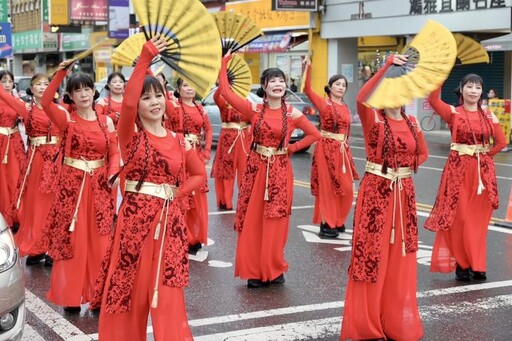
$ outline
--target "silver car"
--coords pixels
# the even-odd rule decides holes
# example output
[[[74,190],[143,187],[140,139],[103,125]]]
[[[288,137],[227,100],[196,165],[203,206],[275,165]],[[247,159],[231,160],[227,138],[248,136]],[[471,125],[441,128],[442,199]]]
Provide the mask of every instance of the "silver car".
[[[25,321],[25,284],[22,264],[10,229],[7,225],[2,215],[0,213],[0,340],[19,340],[21,339]]]

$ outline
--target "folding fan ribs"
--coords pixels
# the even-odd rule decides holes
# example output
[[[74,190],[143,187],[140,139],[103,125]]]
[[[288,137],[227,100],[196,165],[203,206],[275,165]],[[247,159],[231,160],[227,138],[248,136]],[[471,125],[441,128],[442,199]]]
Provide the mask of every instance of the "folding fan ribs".
[[[470,38],[459,33],[453,34],[457,44],[457,64],[468,64],[485,63],[489,63],[489,56],[485,48],[478,42]]]
[[[455,39],[449,30],[435,21],[428,20],[427,23],[404,50],[402,54],[409,55],[408,62],[403,66],[392,65],[384,75],[382,79],[366,100],[366,104],[375,108],[397,108],[407,105],[415,98],[425,97],[439,86],[448,76],[455,62],[457,51]]]
[[[114,51],[112,55],[112,64],[123,66],[135,66],[136,63],[141,53],[143,46],[146,41],[145,35],[142,33],[138,33],[124,40]],[[160,60],[156,58],[152,61],[152,65]]]
[[[243,58],[238,55],[233,55],[227,66],[228,80],[230,85],[234,92],[245,98],[249,93],[251,88],[252,82],[252,76],[249,67]]]
[[[259,37],[263,35],[261,29],[255,25],[253,21],[248,17],[240,13],[229,11],[227,12],[223,11],[212,14],[218,28],[221,38],[223,55],[230,49],[235,52]]]
[[[165,36],[168,44],[167,49],[160,54],[161,60],[168,65],[194,87],[199,95],[204,96],[215,82],[219,72],[222,52],[219,33],[214,20],[199,0],[134,0],[133,4],[141,26],[147,40],[157,35]]]

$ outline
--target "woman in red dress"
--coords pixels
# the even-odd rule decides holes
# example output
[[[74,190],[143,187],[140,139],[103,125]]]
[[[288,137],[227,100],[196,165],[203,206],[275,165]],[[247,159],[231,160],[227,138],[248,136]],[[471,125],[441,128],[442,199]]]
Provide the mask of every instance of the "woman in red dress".
[[[184,80],[180,78],[177,81],[177,89],[174,94],[178,101],[167,101],[168,106],[166,113],[168,117],[164,122],[166,127],[172,131],[184,134],[186,140],[190,143],[200,159],[205,164],[209,162],[212,142],[212,132],[209,119],[203,107],[195,101],[196,93],[195,89]],[[188,229],[188,241],[190,248],[190,252],[194,254],[202,247],[202,244],[207,244],[208,230],[208,210],[207,193],[209,190],[207,180],[203,185],[191,195],[189,208],[186,213],[186,221]],[[202,145],[204,140],[204,148]]]
[[[220,94],[220,87],[214,92],[214,100],[219,108],[222,123],[222,127],[212,168],[211,177],[215,179],[215,187],[217,202],[217,206],[221,209],[231,210],[233,207],[233,197],[235,176],[237,179],[238,188],[240,188],[242,175],[244,171],[252,137],[249,131],[250,121],[242,121],[241,114],[230,106]]]
[[[19,113],[2,99],[0,102],[0,196],[0,212],[4,217],[8,225],[11,226],[18,223],[17,219],[13,216],[12,205],[18,183],[19,176],[26,162],[26,151],[18,127]],[[15,98],[12,94],[14,87],[14,77],[11,72],[3,69],[0,73],[0,83],[7,95],[23,104],[23,102]]]
[[[125,89],[126,80],[123,74],[119,72],[114,72],[109,75],[107,79],[107,83],[105,87],[108,91],[108,97],[99,100],[95,107],[97,113],[101,115],[105,115],[109,116],[112,120],[116,127],[120,115],[123,96]]]
[[[109,117],[97,114],[94,109],[95,92],[93,79],[83,73],[75,73],[67,80],[65,102],[72,104],[72,111],[69,113],[53,102],[54,95],[66,75],[69,62],[65,61],[59,65],[57,73],[44,93],[41,103],[45,112],[61,133],[62,139],[59,156],[63,159],[54,200],[47,219],[43,241],[49,240],[49,254],[54,261],[51,277],[51,284],[47,297],[50,301],[71,311],[79,311],[80,304],[90,302],[101,263],[109,243],[115,211],[108,179],[119,170],[119,155],[113,122]]]
[[[21,172],[12,207],[21,227],[14,237],[21,256],[29,255],[26,260],[26,265],[33,265],[45,260],[45,265],[51,266],[52,262],[49,256],[45,259],[46,248],[40,248],[44,225],[53,201],[58,178],[58,164],[53,160],[59,149],[59,130],[51,121],[45,113],[41,105],[41,99],[49,83],[49,77],[45,74],[37,74],[31,78],[27,94],[31,96],[31,103],[27,104],[15,98],[0,87],[0,98],[15,111],[20,114],[25,123],[26,133],[28,137],[28,163]]]
[[[187,320],[183,287],[187,286],[189,280],[186,227],[181,200],[204,183],[206,176],[204,165],[181,134],[177,134],[166,129],[161,125],[166,103],[165,92],[156,78],[145,75],[154,56],[165,49],[166,43],[164,39],[153,38],[144,45],[141,55],[129,80],[118,129],[121,152],[126,162],[123,168],[127,178],[124,198],[121,205],[113,245],[103,264],[103,270],[98,282],[93,309],[101,300],[101,309],[99,325],[99,340],[146,340],[148,314],[150,312],[155,340],[193,340]]]
[[[271,284],[281,284],[285,281],[284,274],[288,269],[288,264],[284,258],[284,251],[288,235],[293,189],[293,175],[290,155],[297,150],[307,147],[320,138],[320,134],[314,125],[298,110],[287,104],[284,99],[286,88],[285,75],[279,68],[266,69],[261,76],[259,93],[264,99],[264,103],[257,105],[235,94],[230,88],[227,76],[227,63],[232,56],[229,52],[223,59],[220,74],[220,84],[221,94],[234,109],[241,113],[243,121],[250,121],[253,140],[239,194],[235,220],[235,230],[239,232],[236,255],[235,276],[248,280],[247,285],[251,288]],[[302,140],[290,145],[289,141],[293,129],[303,129],[306,135]]]
[[[344,103],[343,98],[348,85],[347,80],[343,75],[338,74],[331,77],[325,89],[328,98],[324,99],[315,93],[311,87],[311,65],[308,59],[304,91],[315,107],[319,110],[321,123],[321,131],[322,139],[317,143],[313,156],[311,176],[311,190],[315,198],[315,206],[313,218],[313,223],[320,224],[320,236],[334,238],[341,232],[345,232],[345,220],[352,206],[353,198],[354,179],[359,178],[352,158],[352,154],[348,144],[350,129],[351,116],[348,106]]]
[[[425,224],[426,229],[437,232],[431,261],[431,271],[447,273],[456,270],[456,280],[468,281],[472,278],[479,280],[486,280],[486,239],[489,224],[493,210],[498,208],[499,200],[495,167],[493,156],[506,146],[505,137],[496,115],[487,110],[481,108],[483,81],[479,75],[469,74],[462,79],[459,91],[462,104],[456,108],[443,102],[439,97],[441,88],[430,94],[429,100],[435,112],[441,116],[449,125],[452,137],[451,150],[444,169],[434,207]]]
[[[424,137],[415,118],[405,114],[402,108],[389,108],[378,110],[365,106],[363,102],[379,82],[392,63],[403,65],[406,61],[406,56],[396,55],[389,57],[384,67],[362,87],[357,97],[357,108],[362,124],[366,147],[367,161],[365,172],[360,184],[355,211],[351,261],[343,315],[341,335],[340,340],[388,339],[403,340],[419,340],[424,335],[416,299],[417,279],[417,267],[416,252],[418,248],[418,234],[414,185],[411,177],[421,163],[427,159],[428,152]]]

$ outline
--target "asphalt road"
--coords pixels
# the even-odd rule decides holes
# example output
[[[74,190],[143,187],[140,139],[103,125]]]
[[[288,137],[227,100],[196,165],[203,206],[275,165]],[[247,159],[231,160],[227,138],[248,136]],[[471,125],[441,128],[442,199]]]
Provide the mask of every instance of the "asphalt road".
[[[295,179],[294,201],[286,257],[290,265],[285,285],[256,289],[247,289],[245,281],[234,278],[233,266],[237,237],[233,229],[234,211],[216,211],[213,189],[209,194],[210,214],[209,244],[191,260],[191,286],[185,290],[190,325],[195,340],[338,340],[351,251],[352,213],[347,220],[347,231],[334,240],[320,239],[317,235],[318,227],[311,223],[314,201],[310,193],[309,178],[312,153],[293,155]],[[494,212],[488,235],[488,279],[484,282],[459,283],[455,281],[453,274],[433,274],[428,271],[434,234],[424,229],[420,228],[420,249],[418,253],[418,300],[425,333],[424,340],[512,340],[512,229],[495,226],[504,218],[512,181],[512,151],[496,157],[501,206]],[[83,306],[80,314],[69,314],[46,301],[45,296],[49,284],[50,270],[41,266],[26,268],[27,290],[27,324],[23,339],[28,341],[53,340],[79,341],[97,339],[98,316],[90,312]],[[415,176],[419,221],[422,226],[434,201],[440,176],[449,148],[446,134],[430,134],[428,140],[430,157]],[[365,157],[362,138],[354,137],[351,142],[357,168],[362,175]],[[152,340],[151,328],[149,324],[147,340]]]

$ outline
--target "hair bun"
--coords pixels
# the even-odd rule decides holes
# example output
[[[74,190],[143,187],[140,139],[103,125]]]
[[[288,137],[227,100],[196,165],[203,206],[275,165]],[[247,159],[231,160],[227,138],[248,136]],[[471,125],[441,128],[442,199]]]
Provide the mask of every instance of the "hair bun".
[[[107,90],[110,91],[110,85],[109,87],[108,83],[103,87]]]
[[[64,102],[62,103],[69,104],[73,104],[73,102],[69,95],[69,94],[66,93],[63,97],[62,101]]]
[[[96,100],[100,97],[100,93],[96,90],[95,91],[93,99]]]
[[[259,96],[261,98],[263,98],[265,93],[265,92],[261,86],[260,88],[258,88],[256,93],[258,97]]]
[[[26,90],[26,94],[29,96],[33,96],[33,93],[30,88],[27,88]]]
[[[179,90],[174,90],[173,94],[175,98],[179,98],[180,96],[179,92],[177,91]]]
[[[324,89],[325,93],[329,95],[330,93],[330,89],[328,85],[324,86]]]

